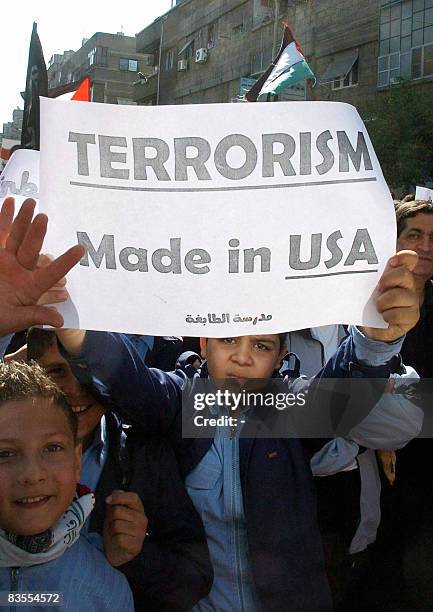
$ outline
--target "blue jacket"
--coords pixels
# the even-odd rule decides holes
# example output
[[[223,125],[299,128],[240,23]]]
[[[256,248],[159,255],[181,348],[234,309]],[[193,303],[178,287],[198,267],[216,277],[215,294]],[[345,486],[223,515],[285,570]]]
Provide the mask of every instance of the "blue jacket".
[[[315,612],[333,609],[324,568],[322,548],[317,522],[315,491],[308,459],[300,441],[295,439],[268,439],[252,438],[240,438],[240,469],[247,529],[249,554],[254,581],[263,609],[275,612]],[[111,403],[123,417],[140,425],[151,435],[166,437],[173,446],[184,478],[193,470],[210,448],[213,439],[182,439],[182,391],[186,378],[183,372],[168,373],[147,368],[133,348],[121,335],[102,332],[88,332],[82,354],[78,359],[69,359],[73,370],[79,380],[93,384],[93,388],[109,407]],[[349,378],[354,372],[358,375],[389,377],[390,364],[372,369],[357,364],[352,339],[348,338],[322,372],[320,377]]]
[[[0,568],[0,591],[35,592],[61,592],[63,596],[62,612],[80,612],[87,610],[94,612],[133,612],[134,608],[132,595],[125,577],[118,571],[109,565],[102,552],[97,549],[94,545],[88,542],[85,536],[81,535],[74,545],[66,550],[63,555],[53,561],[28,567],[18,568]],[[31,612],[36,609],[51,612],[58,607],[48,606],[37,607],[21,606],[15,607],[11,605],[8,609],[23,612]]]

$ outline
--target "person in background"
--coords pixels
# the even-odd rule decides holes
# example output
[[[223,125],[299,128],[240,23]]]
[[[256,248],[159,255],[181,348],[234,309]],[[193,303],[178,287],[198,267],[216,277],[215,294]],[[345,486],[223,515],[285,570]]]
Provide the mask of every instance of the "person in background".
[[[378,592],[380,588],[383,595],[378,601],[378,606],[385,610],[432,610],[433,584],[430,574],[433,561],[433,453],[432,432],[427,430],[426,437],[413,440],[404,448],[396,452],[393,469],[394,481],[392,485],[383,479],[383,513],[378,542],[375,548],[375,566],[372,576],[378,584],[373,586]],[[433,414],[431,406],[431,385],[433,374],[433,202],[417,200],[411,194],[395,205],[397,225],[397,247],[415,251],[418,255],[418,263],[413,270],[417,295],[420,306],[420,317],[416,326],[407,333],[401,351],[403,362],[416,369],[421,378],[420,384],[425,391],[426,403],[426,423],[431,422]]]
[[[304,444],[311,456],[311,465],[317,490],[319,524],[324,546],[326,566],[336,610],[368,610],[374,598],[374,592],[365,588],[365,578],[371,571],[371,545],[375,540],[381,517],[380,504],[381,485],[377,457],[388,457],[393,451],[379,449],[379,439],[377,450],[365,448],[356,444],[350,439],[338,438],[331,440],[304,440]],[[298,359],[296,369],[309,377],[323,367],[347,335],[347,327],[339,324],[293,331],[287,334],[286,344],[289,350]],[[330,466],[329,456],[334,457],[338,455],[340,459],[339,464]],[[400,447],[397,439],[395,448]]]
[[[176,362],[175,369],[179,369],[184,371],[187,375],[192,376],[198,371],[202,363],[201,357],[196,353],[192,351],[186,351],[180,355]]]

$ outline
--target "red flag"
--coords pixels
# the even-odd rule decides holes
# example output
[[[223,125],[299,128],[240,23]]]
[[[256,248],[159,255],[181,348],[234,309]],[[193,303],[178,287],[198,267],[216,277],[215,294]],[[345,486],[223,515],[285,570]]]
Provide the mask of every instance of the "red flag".
[[[90,78],[86,77],[79,86],[78,88],[73,95],[71,99],[73,100],[82,101],[90,101]]]
[[[81,81],[77,81],[48,90],[48,97],[52,98],[69,100],[90,101],[90,86],[91,84],[90,77],[86,77]]]

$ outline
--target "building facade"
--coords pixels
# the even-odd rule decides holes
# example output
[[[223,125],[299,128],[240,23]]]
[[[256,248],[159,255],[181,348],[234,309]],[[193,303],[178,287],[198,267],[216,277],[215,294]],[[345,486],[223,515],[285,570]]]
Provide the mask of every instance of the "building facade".
[[[50,60],[48,70],[48,84],[51,89],[79,81],[88,75],[91,80],[91,101],[118,104],[134,104],[133,95],[133,83],[140,79],[137,73],[152,74],[154,70],[154,58],[146,54],[136,53],[135,37],[126,36],[121,33],[113,34],[97,32],[90,39],[84,39],[81,48],[75,52],[66,51],[62,54],[56,54]]]
[[[1,135],[4,138],[15,140],[21,140],[21,133],[23,117],[23,110],[18,108],[13,110],[12,117],[12,121],[3,123],[3,131]]]
[[[9,158],[11,148],[21,143],[21,136],[23,116],[23,109],[15,108],[12,114],[12,121],[3,123],[3,129],[0,135],[0,171],[2,170],[6,162]]]
[[[301,86],[287,90],[281,99],[311,99],[344,101],[357,105],[375,97],[402,78],[407,79],[429,91],[433,80],[433,0],[307,0],[210,0],[205,3],[200,0],[183,0],[135,36],[137,52],[149,54],[155,58],[156,74],[146,83],[138,83],[134,88],[134,99],[139,104],[175,104],[237,101],[269,64],[280,43],[284,20],[290,24],[319,82],[313,90]]]

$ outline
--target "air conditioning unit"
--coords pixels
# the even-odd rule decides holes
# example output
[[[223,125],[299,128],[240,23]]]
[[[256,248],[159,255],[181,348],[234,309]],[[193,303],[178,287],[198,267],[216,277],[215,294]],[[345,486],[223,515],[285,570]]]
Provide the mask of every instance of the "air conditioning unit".
[[[179,71],[186,71],[188,68],[188,60],[186,59],[180,59],[182,60],[178,60],[177,69]]]
[[[196,50],[195,58],[195,62],[198,63],[204,63],[207,61],[208,57],[208,50],[205,48],[200,48]]]

